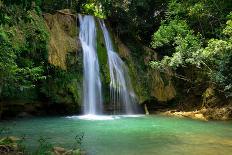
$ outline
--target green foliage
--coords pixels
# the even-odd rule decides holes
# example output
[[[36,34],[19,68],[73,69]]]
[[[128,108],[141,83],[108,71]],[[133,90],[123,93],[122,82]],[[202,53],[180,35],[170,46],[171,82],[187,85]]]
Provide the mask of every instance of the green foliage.
[[[8,37],[6,33],[3,29],[3,27],[0,27],[0,42],[1,40],[0,49],[0,82],[0,86],[1,88],[7,84],[8,82],[13,80],[13,76],[17,69],[17,66],[15,62],[16,56],[9,41]]]
[[[169,24],[165,24],[160,26],[159,30],[154,34],[152,43],[151,44],[153,48],[156,48],[168,46],[173,46],[172,50],[170,51],[166,51],[168,52],[164,53],[172,56],[165,56],[162,61],[162,66],[167,65],[175,69],[181,66],[185,66],[189,64],[194,64],[199,65],[200,62],[195,59],[197,57],[197,53],[195,53],[197,50],[201,48],[201,46],[200,37],[194,35],[192,30],[190,30],[190,29],[185,21],[181,20],[171,20]],[[158,64],[153,62],[152,65],[154,66]]]
[[[20,96],[19,94],[29,90],[34,89],[38,82],[45,79],[44,70],[47,60],[47,48],[49,36],[43,20],[41,16],[37,14],[36,10],[26,10],[22,9],[22,6],[12,5],[7,6],[3,5],[5,12],[2,12],[7,19],[5,18],[3,23],[0,27],[0,41],[1,39],[0,49],[1,53],[0,54],[0,86],[3,90],[0,96],[6,98],[11,98],[14,96]],[[15,14],[15,10],[17,14]]]
[[[51,66],[48,68],[49,74],[47,77],[46,81],[44,81],[41,88],[40,88],[42,93],[52,102],[55,103],[68,103],[70,104],[79,103],[80,97],[79,91],[80,93],[80,91],[78,87],[80,80],[79,75],[76,74],[76,72],[70,72],[59,68],[57,67]]]
[[[101,78],[104,84],[104,85],[108,86],[110,82],[110,75],[109,71],[108,60],[107,51],[105,46],[105,42],[102,30],[101,31],[100,25],[97,25],[97,48],[99,63],[100,68],[101,72]]]
[[[105,16],[99,4],[95,1],[88,1],[90,2],[85,3],[82,8],[83,11],[81,12],[85,14],[90,14],[100,18],[105,18]]]
[[[231,41],[232,39],[232,12],[230,12],[230,14],[226,17],[228,17],[228,21],[226,22],[226,26],[224,30],[223,29],[223,34],[227,36],[227,38],[228,36]]]
[[[86,1],[84,0],[41,0],[41,1],[40,5],[39,5],[42,10],[42,11],[47,12],[52,12],[50,13],[57,11],[55,10],[68,9],[72,9],[70,10],[75,11],[79,10],[81,5],[83,1]]]
[[[95,0],[95,4],[97,4],[104,14],[111,22],[111,26],[119,35],[123,35],[127,36],[130,35],[131,37],[135,37],[142,41],[144,41],[146,44],[149,43],[151,34],[154,30],[154,26],[159,25],[160,18],[165,14],[161,13],[165,7],[167,2],[167,0],[163,1],[164,0],[148,0],[144,1],[138,0],[119,0],[115,1],[111,0]]]
[[[225,93],[226,96],[232,96],[231,73],[231,64],[232,38],[231,40],[232,32],[232,26],[230,17],[231,13],[229,14],[228,19],[225,27],[218,36],[223,36],[219,39],[213,39],[203,40],[206,39],[202,37],[198,31],[196,36],[196,31],[192,30],[184,20],[172,19],[162,23],[159,29],[155,32],[153,36],[152,47],[162,52],[166,49],[172,49],[163,53],[164,56],[161,61],[152,61],[151,64],[152,67],[165,71],[165,68],[169,67],[175,70],[176,74],[185,74],[177,72],[186,69],[197,68],[198,72],[194,74],[196,81],[201,82],[208,82],[216,85],[218,89]],[[183,18],[186,15],[181,15],[180,10],[175,10],[172,5],[177,5],[176,3],[170,5],[169,11],[170,15],[177,14]],[[200,10],[204,10],[201,5],[195,4],[198,6],[193,6],[191,14],[198,14]],[[192,75],[187,74],[182,76],[186,77],[185,78],[189,79],[193,77]],[[178,5],[184,5],[182,3],[178,3]],[[204,46],[206,41],[208,45]],[[183,9],[181,6],[179,9]]]
[[[67,70],[63,70],[60,68],[48,64],[48,53],[49,33],[41,13],[38,8],[40,6],[49,5],[52,7],[57,4],[57,7],[64,7],[63,2],[67,2],[62,0],[62,4],[58,4],[58,0],[53,4],[54,1],[50,1],[36,1],[35,6],[31,6],[28,8],[23,4],[16,1],[4,2],[2,6],[3,10],[0,15],[5,18],[0,18],[1,22],[0,29],[0,38],[1,42],[0,47],[0,82],[1,98],[12,100],[16,99],[37,100],[45,100],[54,103],[68,103],[74,107],[80,102],[81,80],[80,70],[83,68],[75,66],[81,66],[81,62],[75,55],[69,54],[67,56]],[[32,3],[28,1],[27,4]]]
[[[231,82],[232,78],[232,72],[231,74],[232,66],[232,42],[224,40],[211,39],[208,44],[208,46],[204,49],[203,49],[201,54],[203,59],[208,66],[210,66],[211,71],[210,69],[209,75],[210,79],[224,89],[223,91],[225,92],[227,96],[232,96],[232,86]]]
[[[231,10],[232,5],[229,1],[223,0],[224,1],[218,0],[197,0],[199,1],[193,0],[184,0],[186,1],[178,0],[170,0],[168,4],[168,8],[166,12],[166,20],[171,21],[169,20],[179,19],[186,20],[190,27],[192,29],[197,32],[200,32],[204,37],[208,38],[215,37],[219,37],[219,31],[221,31],[222,27],[226,20],[226,16],[228,15]]]
[[[152,40],[153,40],[151,45],[152,45],[153,48],[155,48],[171,44],[173,44],[176,39],[181,37],[182,38],[186,36],[188,33],[192,34],[192,30],[191,32],[186,22],[182,20],[173,20],[169,22],[171,23],[165,24],[163,23],[160,27],[155,33],[153,36]]]

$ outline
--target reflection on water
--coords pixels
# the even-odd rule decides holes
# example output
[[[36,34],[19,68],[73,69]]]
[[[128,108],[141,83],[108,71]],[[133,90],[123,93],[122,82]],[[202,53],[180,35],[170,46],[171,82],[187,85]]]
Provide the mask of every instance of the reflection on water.
[[[231,154],[232,150],[232,122],[205,122],[193,120],[167,117],[161,116],[147,116],[139,115],[125,116],[121,115],[113,116],[100,116],[89,115],[85,116],[62,117],[52,118],[42,118],[26,119],[0,123],[0,127],[7,127],[11,128],[11,134],[17,136],[26,135],[27,146],[33,148],[38,145],[37,141],[40,136],[48,137],[50,142],[55,145],[70,148],[75,141],[75,136],[83,132],[84,134],[83,148],[86,149],[89,154],[98,155],[143,155],[154,154],[158,155],[177,154],[185,154],[196,155],[194,154],[224,155]]]

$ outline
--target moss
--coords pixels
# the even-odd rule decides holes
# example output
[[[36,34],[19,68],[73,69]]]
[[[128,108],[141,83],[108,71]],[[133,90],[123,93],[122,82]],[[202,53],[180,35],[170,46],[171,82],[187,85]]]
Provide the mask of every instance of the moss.
[[[103,33],[98,22],[96,20],[97,36],[97,51],[99,62],[100,72],[102,84],[103,90],[102,89],[103,93],[104,101],[105,103],[109,103],[110,99],[109,89],[110,81],[110,73],[109,69],[108,60],[107,50],[105,46],[105,42]]]
[[[110,83],[110,73],[109,69],[108,60],[107,50],[105,46],[105,42],[103,33],[98,22],[96,22],[97,30],[97,50],[99,62],[100,72],[102,83],[102,88],[103,96],[105,104],[109,103],[110,101],[110,91],[109,87]]]

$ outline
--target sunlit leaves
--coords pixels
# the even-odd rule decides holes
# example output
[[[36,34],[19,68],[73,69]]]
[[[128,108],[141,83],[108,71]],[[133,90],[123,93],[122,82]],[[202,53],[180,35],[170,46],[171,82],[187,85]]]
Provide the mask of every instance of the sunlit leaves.
[[[105,16],[102,9],[100,4],[97,5],[93,2],[85,4],[84,3],[83,9],[83,13],[88,14],[90,14],[100,18],[105,18]]]
[[[226,36],[230,37],[231,40],[232,38],[232,11],[228,16],[229,20],[226,22],[226,26],[224,30],[223,29],[223,34],[228,35]]]

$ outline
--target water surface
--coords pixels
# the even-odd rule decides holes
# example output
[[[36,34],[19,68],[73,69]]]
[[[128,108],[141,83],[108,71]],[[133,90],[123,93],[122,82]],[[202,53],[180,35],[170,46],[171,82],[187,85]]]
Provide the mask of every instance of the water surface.
[[[48,141],[55,145],[71,148],[74,143],[75,136],[84,132],[84,138],[82,146],[91,155],[148,155],[152,154],[161,155],[177,154],[179,155],[184,154],[193,155],[197,154],[212,155],[224,155],[231,154],[232,150],[232,122],[222,122],[210,121],[208,122],[160,116],[132,116],[128,117],[124,116],[112,116],[100,118],[96,120],[80,117],[65,117],[43,118],[34,118],[3,122],[0,123],[0,127],[9,127],[11,132],[10,134],[17,136],[26,135],[27,147],[34,148],[38,145],[37,142],[40,136],[48,138]]]

